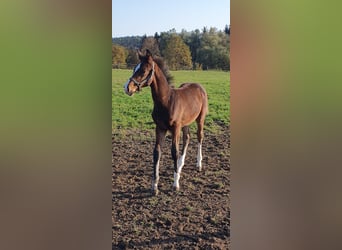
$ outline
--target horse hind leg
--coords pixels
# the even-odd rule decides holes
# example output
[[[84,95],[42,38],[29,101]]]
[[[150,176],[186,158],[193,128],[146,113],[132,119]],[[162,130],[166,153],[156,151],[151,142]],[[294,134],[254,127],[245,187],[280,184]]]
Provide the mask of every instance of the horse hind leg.
[[[185,159],[186,154],[190,139],[190,135],[189,128],[190,127],[186,126],[182,128],[183,136],[183,142],[182,155],[178,157],[177,162],[177,168],[175,168],[174,178],[174,182],[173,187],[177,190],[179,190],[179,181],[182,169],[184,165]]]
[[[197,133],[198,143],[197,160],[197,165],[198,171],[201,171],[202,169],[202,145],[204,134],[203,130],[204,126],[204,114],[202,117],[201,115],[197,121]]]
[[[198,144],[197,161],[197,165],[198,171],[201,171],[202,169],[202,144],[204,135],[203,128],[204,130],[204,126],[205,118],[208,112],[208,98],[206,93],[203,89],[202,98],[202,106],[201,111],[199,115],[196,120],[197,126],[197,132]]]
[[[172,145],[171,152],[174,164],[174,182],[173,187],[175,190],[179,190],[179,183],[180,175],[182,168],[182,162],[184,166],[184,159],[183,161],[181,160],[182,156],[180,158],[179,155],[179,146],[180,130],[180,126],[175,126],[172,132]],[[184,157],[185,159],[185,154]]]
[[[190,127],[186,126],[182,128],[183,136],[183,144],[182,155],[178,158],[177,165],[177,172],[180,174],[185,162],[185,158],[186,154],[190,139],[190,135],[189,128]]]

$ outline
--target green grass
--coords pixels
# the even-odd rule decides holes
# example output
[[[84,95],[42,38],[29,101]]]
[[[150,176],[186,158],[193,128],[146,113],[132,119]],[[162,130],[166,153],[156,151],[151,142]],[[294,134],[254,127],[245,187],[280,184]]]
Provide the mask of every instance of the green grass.
[[[139,93],[137,93],[130,97],[124,93],[123,86],[128,79],[132,75],[132,70],[115,70],[112,71],[112,130],[119,130],[123,131],[127,129],[132,129],[148,131],[154,129],[155,126],[151,116],[153,105],[150,88],[145,88]],[[205,129],[212,132],[216,132],[220,130],[222,124],[228,125],[230,122],[230,73],[221,71],[172,71],[171,73],[174,77],[175,86],[177,87],[184,82],[196,82],[201,83],[206,90],[208,95],[209,105],[209,113],[206,118]],[[191,128],[195,128],[195,124],[193,124]]]

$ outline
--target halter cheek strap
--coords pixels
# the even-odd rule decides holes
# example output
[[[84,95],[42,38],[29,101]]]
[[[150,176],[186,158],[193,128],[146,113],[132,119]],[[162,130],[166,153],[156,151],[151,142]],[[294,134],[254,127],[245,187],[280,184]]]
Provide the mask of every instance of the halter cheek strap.
[[[146,83],[146,81],[148,86],[152,83],[151,79],[154,74],[155,70],[154,69],[155,64],[153,61],[152,69],[148,76],[142,81],[140,82],[136,81],[135,79],[131,77],[130,80],[131,82],[132,80],[137,87],[138,87],[138,91],[140,91],[142,87],[142,85]]]

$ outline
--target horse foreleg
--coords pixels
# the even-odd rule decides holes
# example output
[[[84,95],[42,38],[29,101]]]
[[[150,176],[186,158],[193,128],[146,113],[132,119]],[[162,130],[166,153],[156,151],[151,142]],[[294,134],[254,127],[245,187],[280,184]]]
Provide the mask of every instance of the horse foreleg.
[[[164,142],[164,140],[166,132],[165,130],[162,130],[157,127],[156,130],[156,142],[153,153],[153,165],[154,169],[153,171],[152,190],[153,194],[156,195],[158,194],[158,190],[159,174],[159,166],[161,154],[161,148]]]
[[[179,190],[179,183],[181,168],[178,164],[179,160],[179,143],[180,131],[180,127],[175,126],[175,127],[172,132],[172,145],[171,152],[174,164],[174,182],[173,187],[177,190]]]

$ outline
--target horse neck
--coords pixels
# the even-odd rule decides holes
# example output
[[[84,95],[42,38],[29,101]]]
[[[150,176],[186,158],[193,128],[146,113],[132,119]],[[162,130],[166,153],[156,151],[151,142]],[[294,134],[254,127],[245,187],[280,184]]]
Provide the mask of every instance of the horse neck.
[[[155,74],[154,72],[155,78],[151,85],[152,97],[155,105],[162,105],[166,107],[167,105],[171,90],[171,89],[164,74],[161,69],[157,66],[156,65]]]

